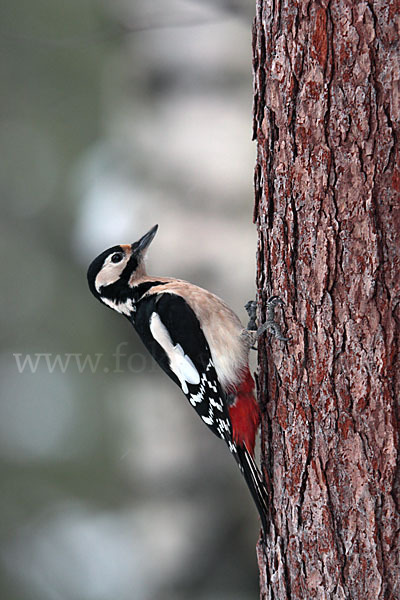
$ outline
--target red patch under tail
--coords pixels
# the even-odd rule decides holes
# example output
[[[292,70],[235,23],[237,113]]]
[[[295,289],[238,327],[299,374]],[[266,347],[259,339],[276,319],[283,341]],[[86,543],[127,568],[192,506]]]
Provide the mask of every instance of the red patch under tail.
[[[259,426],[260,420],[259,408],[254,393],[255,383],[247,367],[239,384],[228,392],[234,394],[235,398],[234,402],[229,408],[229,413],[231,421],[233,433],[233,440],[242,447],[244,442],[249,453],[254,456],[255,437]]]

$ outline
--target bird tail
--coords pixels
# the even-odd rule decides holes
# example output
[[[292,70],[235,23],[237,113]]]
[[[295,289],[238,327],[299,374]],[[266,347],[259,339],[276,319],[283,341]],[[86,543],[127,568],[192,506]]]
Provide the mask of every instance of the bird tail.
[[[236,445],[237,455],[237,460],[239,467],[242,472],[258,511],[260,517],[263,530],[266,536],[269,530],[268,505],[268,493],[262,479],[261,474],[251,455],[248,451],[245,445]]]

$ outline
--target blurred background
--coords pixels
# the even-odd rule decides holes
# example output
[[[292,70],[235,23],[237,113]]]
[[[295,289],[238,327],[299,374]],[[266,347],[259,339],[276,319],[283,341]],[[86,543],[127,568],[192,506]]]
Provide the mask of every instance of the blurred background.
[[[223,444],[207,430],[174,384],[154,365],[125,320],[96,302],[87,289],[86,270],[93,257],[112,244],[134,242],[157,222],[160,227],[149,254],[148,271],[188,279],[221,295],[246,322],[243,306],[254,294],[256,231],[252,223],[252,177],[255,149],[251,139],[251,26],[254,0],[173,1],[167,0],[2,0],[0,33],[2,93],[0,99],[1,270],[0,441],[1,492],[0,497],[0,596],[7,600],[245,600],[259,596],[255,546],[259,531],[256,511],[235,464]]]

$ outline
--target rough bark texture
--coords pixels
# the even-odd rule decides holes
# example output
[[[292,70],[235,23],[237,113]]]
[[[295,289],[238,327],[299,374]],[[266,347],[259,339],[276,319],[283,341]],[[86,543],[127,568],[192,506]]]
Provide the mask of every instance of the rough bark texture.
[[[259,231],[258,265],[259,319],[264,319],[264,301],[272,294],[278,294],[287,306],[277,315],[292,339],[286,344],[273,339],[260,341],[259,399],[263,408],[262,460],[271,496],[271,528],[266,547],[258,546],[262,598],[285,600],[332,599],[371,600],[400,598],[399,533],[399,491],[396,483],[399,441],[397,403],[400,393],[399,333],[400,267],[400,186],[399,135],[400,113],[399,2],[395,0],[355,1],[258,0],[254,32],[254,76],[255,80],[254,133],[258,146],[255,176],[255,217]]]

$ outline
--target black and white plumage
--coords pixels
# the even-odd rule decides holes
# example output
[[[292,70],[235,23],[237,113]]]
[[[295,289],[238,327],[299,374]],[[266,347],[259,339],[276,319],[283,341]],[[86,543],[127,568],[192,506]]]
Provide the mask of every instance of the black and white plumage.
[[[243,335],[243,328],[238,318],[222,300],[208,291],[184,281],[171,278],[156,278],[147,276],[144,265],[144,255],[157,230],[156,226],[137,242],[131,245],[114,246],[101,254],[93,261],[88,270],[88,280],[91,291],[101,302],[127,317],[136,330],[149,352],[165,372],[180,388],[201,419],[213,433],[225,441],[243,473],[259,512],[265,532],[267,529],[267,494],[257,467],[253,459],[255,437],[259,422],[259,411],[254,395],[254,383],[248,367],[248,336]]]
[[[225,439],[231,435],[228,410],[222,399],[224,395],[217,376],[208,345],[197,319],[192,310],[181,296],[164,292],[153,293],[149,290],[148,294],[137,302],[137,309],[133,323],[139,335],[149,351],[161,367],[179,386],[205,424],[217,435]]]

